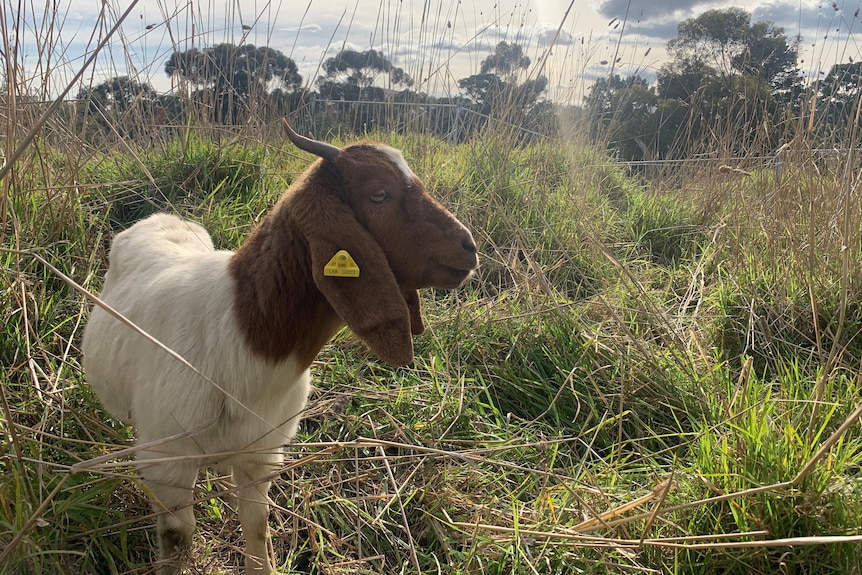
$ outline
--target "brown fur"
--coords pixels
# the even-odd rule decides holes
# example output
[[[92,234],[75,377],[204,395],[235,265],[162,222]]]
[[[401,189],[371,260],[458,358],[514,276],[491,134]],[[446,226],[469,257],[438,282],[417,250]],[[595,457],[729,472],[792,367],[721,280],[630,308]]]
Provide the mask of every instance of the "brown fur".
[[[309,365],[321,348],[345,322],[382,360],[398,366],[413,362],[412,335],[424,331],[417,289],[427,287],[450,289],[459,286],[477,265],[476,248],[467,229],[427,194],[417,177],[408,183],[400,170],[376,145],[360,144],[343,148],[333,162],[317,160],[286,192],[270,213],[234,255],[229,268],[236,284],[236,318],[247,343],[260,357],[279,362],[295,351],[303,365]],[[324,277],[323,266],[342,248],[351,254],[361,271],[358,278]],[[386,192],[381,202],[379,192]]]

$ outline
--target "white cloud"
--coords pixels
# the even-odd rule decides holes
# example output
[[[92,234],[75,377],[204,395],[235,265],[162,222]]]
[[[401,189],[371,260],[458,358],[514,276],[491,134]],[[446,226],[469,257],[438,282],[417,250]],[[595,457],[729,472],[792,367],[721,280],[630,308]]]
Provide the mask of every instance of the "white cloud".
[[[575,36],[569,31],[563,29],[559,30],[559,36],[556,35],[560,26],[540,25],[536,29],[536,39],[538,46],[543,47],[550,46],[556,37],[555,45],[571,45],[575,43]]]
[[[294,26],[284,27],[278,28],[279,31],[284,32],[298,33],[299,32],[312,34],[318,32],[322,31],[322,26],[315,24],[303,24],[299,26]]]

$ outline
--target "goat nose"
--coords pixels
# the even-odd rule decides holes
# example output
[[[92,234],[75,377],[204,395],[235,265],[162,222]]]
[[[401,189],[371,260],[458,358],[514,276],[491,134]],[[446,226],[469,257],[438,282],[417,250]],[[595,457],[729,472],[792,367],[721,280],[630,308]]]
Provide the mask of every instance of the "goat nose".
[[[477,247],[472,235],[468,233],[468,234],[464,239],[462,243],[463,249],[467,252],[473,254],[477,253]]]

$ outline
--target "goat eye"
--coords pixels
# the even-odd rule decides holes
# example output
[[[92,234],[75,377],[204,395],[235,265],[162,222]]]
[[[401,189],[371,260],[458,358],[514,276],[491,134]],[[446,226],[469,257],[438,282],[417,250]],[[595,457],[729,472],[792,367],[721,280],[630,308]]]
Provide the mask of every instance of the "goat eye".
[[[386,199],[387,195],[386,191],[382,190],[373,193],[370,197],[371,201],[375,203],[381,203]]]

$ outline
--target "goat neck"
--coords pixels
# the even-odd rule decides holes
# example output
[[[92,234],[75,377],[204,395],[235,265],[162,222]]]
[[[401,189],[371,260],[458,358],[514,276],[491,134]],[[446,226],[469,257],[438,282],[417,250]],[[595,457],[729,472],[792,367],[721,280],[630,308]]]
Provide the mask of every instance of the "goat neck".
[[[296,197],[311,184],[321,193],[339,193],[340,177],[336,169],[327,162],[318,161],[296,181],[235,253],[230,262],[229,271],[235,283],[235,312],[237,323],[246,343],[254,354],[274,362],[283,361],[293,353],[301,365],[308,367],[322,347],[344,323],[338,316],[313,281],[309,248],[297,222],[297,207],[305,198]]]

